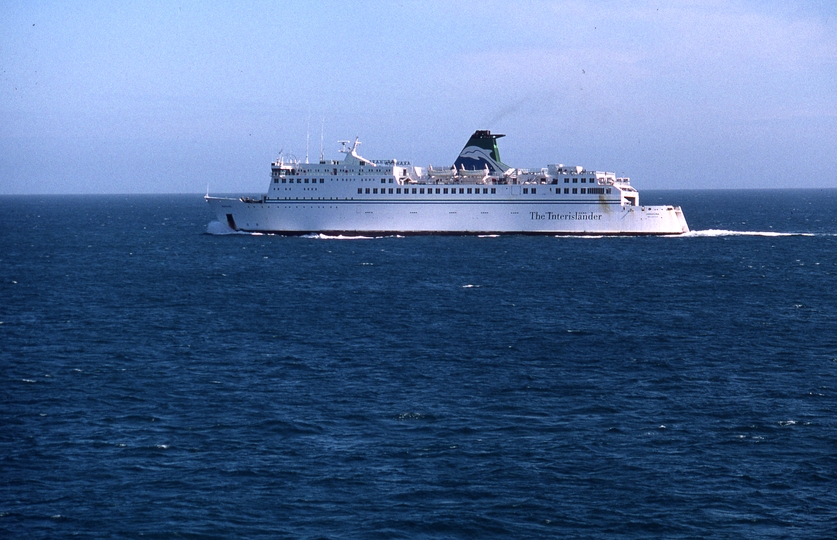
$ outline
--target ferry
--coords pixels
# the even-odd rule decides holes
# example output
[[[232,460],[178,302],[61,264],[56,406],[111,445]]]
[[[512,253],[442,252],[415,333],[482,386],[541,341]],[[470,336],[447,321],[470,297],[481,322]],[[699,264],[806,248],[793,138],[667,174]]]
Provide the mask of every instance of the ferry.
[[[235,231],[296,235],[316,233],[327,235],[368,236],[415,234],[471,234],[610,235],[678,235],[690,231],[681,208],[667,205],[643,206],[629,179],[610,172],[588,170],[583,167],[552,164],[536,169],[512,168],[501,161],[497,141],[502,135],[478,129],[470,138],[452,166],[439,168],[414,166],[408,161],[392,159],[368,160],[358,153],[359,141],[340,141],[344,157],[339,160],[320,159],[318,163],[299,162],[281,155],[271,164],[270,182],[267,193],[258,197],[229,198],[206,195],[206,199],[222,227]]]

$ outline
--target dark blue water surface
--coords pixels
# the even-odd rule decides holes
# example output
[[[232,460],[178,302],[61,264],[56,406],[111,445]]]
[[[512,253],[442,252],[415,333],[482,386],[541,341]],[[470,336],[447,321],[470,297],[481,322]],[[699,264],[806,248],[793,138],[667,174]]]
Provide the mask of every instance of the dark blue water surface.
[[[644,192],[642,203],[680,203],[695,234],[669,238],[429,237],[358,239],[205,234],[212,215],[200,196],[0,196],[0,533],[5,537],[414,538],[658,537],[827,538],[837,532],[837,190]]]

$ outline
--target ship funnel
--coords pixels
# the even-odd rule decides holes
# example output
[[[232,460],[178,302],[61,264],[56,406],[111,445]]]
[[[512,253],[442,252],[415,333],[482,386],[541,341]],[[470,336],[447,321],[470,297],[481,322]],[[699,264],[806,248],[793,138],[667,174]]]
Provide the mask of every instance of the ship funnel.
[[[488,130],[477,130],[470,138],[458,157],[454,165],[457,169],[474,170],[482,170],[487,167],[492,174],[501,173],[511,168],[501,161],[497,144],[497,139],[504,136],[503,134],[493,134]]]

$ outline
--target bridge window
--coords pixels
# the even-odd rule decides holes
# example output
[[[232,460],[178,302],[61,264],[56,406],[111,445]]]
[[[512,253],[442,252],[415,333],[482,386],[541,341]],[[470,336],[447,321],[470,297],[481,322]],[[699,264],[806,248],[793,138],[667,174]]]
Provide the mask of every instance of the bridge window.
[[[496,194],[496,188],[491,188],[491,192],[492,194]]]

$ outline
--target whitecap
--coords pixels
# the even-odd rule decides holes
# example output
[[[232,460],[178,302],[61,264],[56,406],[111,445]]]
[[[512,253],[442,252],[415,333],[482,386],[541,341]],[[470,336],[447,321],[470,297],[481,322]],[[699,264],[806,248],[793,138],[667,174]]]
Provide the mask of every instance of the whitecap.
[[[384,238],[381,236],[376,237],[370,236],[357,236],[335,235],[328,235],[321,233],[311,233],[300,236],[303,238],[313,239],[328,240],[367,240],[379,238]]]
[[[710,229],[706,230],[691,231],[680,235],[672,236],[675,237],[715,237],[738,236],[751,236],[774,237],[810,236],[816,236],[812,233],[791,233],[767,231],[737,231],[718,229]]]

